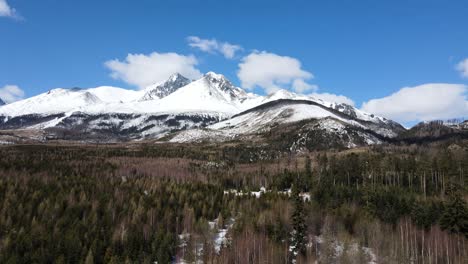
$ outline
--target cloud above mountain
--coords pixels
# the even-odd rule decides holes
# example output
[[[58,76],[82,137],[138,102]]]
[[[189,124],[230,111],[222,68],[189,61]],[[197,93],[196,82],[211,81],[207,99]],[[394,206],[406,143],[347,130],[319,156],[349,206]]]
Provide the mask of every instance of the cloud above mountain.
[[[20,17],[16,10],[9,5],[6,0],[0,0],[0,17],[3,17],[20,18]]]
[[[317,99],[320,99],[327,102],[331,102],[349,104],[347,105],[355,106],[355,102],[351,99],[343,95],[339,95],[328,93],[313,93],[308,95]]]
[[[178,73],[191,79],[199,78],[203,74],[197,69],[198,61],[193,55],[182,55],[175,53],[162,53],[154,52],[148,55],[142,54],[128,54],[124,61],[116,59],[105,62],[106,67],[111,70],[111,76],[112,78],[121,80],[129,84],[134,85],[142,89],[152,84],[163,82],[173,74]]]
[[[190,47],[198,49],[204,52],[215,54],[218,53],[222,54],[225,58],[230,59],[234,58],[237,52],[242,50],[242,46],[233,44],[226,42],[222,42],[215,39],[203,39],[197,36],[188,36],[187,40]]]
[[[405,87],[390,95],[382,98],[373,99],[363,103],[361,110],[383,116],[400,122],[425,121],[439,119],[447,119],[459,117],[464,117],[468,116],[468,86],[460,84],[453,84],[436,83],[432,84],[425,84],[413,87]]]
[[[457,64],[456,68],[460,73],[463,78],[468,78],[468,58],[465,59]]]
[[[10,103],[23,99],[25,95],[24,91],[21,89],[16,85],[6,85],[0,88],[0,98],[7,103]]]
[[[306,91],[312,91],[316,90],[316,86],[307,83],[306,81],[313,78],[313,74],[302,69],[301,63],[298,59],[286,56],[282,56],[264,51],[261,52],[255,51],[243,58],[239,64],[239,68],[237,74],[243,88],[251,90],[257,87],[264,89],[266,93],[271,93],[281,89],[292,89],[297,92],[302,93]]]

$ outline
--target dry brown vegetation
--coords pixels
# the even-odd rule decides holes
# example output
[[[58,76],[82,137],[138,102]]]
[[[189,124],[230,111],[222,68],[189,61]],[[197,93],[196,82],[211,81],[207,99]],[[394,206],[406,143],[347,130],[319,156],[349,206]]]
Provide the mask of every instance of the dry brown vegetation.
[[[189,261],[202,260],[206,263],[290,263],[294,259],[299,263],[364,263],[373,259],[380,263],[464,263],[468,257],[466,187],[468,176],[468,150],[466,142],[443,145],[419,146],[382,146],[343,151],[310,152],[299,155],[280,155],[276,158],[262,158],[265,148],[244,148],[242,144],[178,145],[145,143],[135,144],[83,145],[58,143],[51,145],[17,145],[0,147],[0,263],[80,263],[90,261],[97,263],[148,263],[156,261],[164,263],[179,259]],[[298,225],[292,215],[302,215],[306,229],[303,235],[306,243],[304,252],[295,257],[290,254],[291,235]],[[216,253],[213,237],[216,232],[207,223],[216,219],[222,229],[233,218],[234,224],[227,233],[228,241],[220,251]],[[298,207],[297,201],[280,192],[292,187],[310,194],[311,200]],[[231,188],[241,191],[257,190],[262,186],[271,191],[259,198],[223,193]],[[181,248],[179,234],[191,234],[186,246]]]

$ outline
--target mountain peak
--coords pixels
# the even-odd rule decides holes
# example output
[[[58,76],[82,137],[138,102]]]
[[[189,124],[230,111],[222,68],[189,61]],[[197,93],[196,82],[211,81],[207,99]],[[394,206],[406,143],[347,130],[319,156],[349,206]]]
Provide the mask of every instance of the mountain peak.
[[[6,104],[0,97],[0,106],[5,105]]]
[[[185,77],[184,76],[177,72],[172,74],[171,74],[169,78],[165,81],[168,82],[174,82],[178,80],[179,79],[189,79]]]
[[[202,79],[204,79],[211,86],[220,90],[225,93],[230,94],[228,95],[232,98],[230,99],[246,97],[246,95],[245,91],[239,88],[234,86],[224,75],[215,73],[211,71],[206,73]]]
[[[191,82],[190,80],[179,73],[173,73],[167,80],[162,83],[155,84],[150,86],[146,88],[146,92],[142,98],[138,101],[145,101],[157,99],[160,99],[174,92],[180,88],[187,85]]]
[[[208,77],[214,79],[227,79],[223,76],[225,75],[214,73],[216,72],[210,71],[208,72],[203,76]]]

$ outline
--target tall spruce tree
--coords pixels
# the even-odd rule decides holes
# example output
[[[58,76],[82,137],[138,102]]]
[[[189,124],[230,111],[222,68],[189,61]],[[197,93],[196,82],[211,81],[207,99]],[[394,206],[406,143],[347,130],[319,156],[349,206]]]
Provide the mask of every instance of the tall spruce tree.
[[[461,192],[461,187],[456,186],[452,186],[447,192],[449,196],[449,199],[445,206],[445,209],[440,220],[440,225],[445,229],[451,232],[464,234],[468,238],[468,209],[466,203],[463,198]]]
[[[296,256],[300,254],[304,255],[306,251],[306,234],[307,230],[305,222],[304,202],[300,194],[300,190],[299,181],[297,178],[292,187],[292,197],[294,204],[294,210],[292,215],[292,219],[293,229],[291,235],[291,241],[289,250],[290,254],[290,258],[291,263],[295,263]]]

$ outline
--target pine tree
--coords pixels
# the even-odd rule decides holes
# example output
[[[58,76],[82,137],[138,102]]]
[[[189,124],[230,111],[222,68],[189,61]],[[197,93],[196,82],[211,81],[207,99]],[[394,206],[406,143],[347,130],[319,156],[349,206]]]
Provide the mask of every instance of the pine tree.
[[[461,233],[468,237],[468,209],[465,201],[464,201],[459,189],[460,188],[453,187],[448,190],[449,200],[445,207],[444,213],[442,215],[440,222],[442,228],[454,233]]]
[[[306,251],[306,232],[307,230],[305,222],[304,203],[301,196],[300,197],[299,190],[298,182],[296,179],[296,183],[292,187],[292,198],[294,202],[294,209],[292,217],[293,230],[291,234],[291,241],[289,250],[290,254],[290,259],[292,263],[295,263],[296,256],[300,254],[304,255]]]

